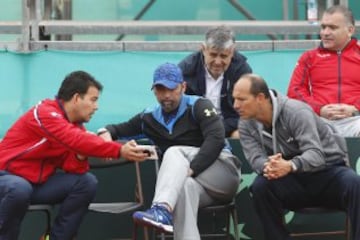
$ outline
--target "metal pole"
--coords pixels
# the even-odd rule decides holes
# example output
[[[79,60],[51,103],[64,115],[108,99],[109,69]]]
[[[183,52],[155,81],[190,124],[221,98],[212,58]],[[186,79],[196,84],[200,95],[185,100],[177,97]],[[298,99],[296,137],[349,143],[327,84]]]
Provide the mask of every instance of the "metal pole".
[[[256,18],[252,16],[250,12],[249,12],[241,5],[235,0],[228,0],[231,5],[236,9],[242,13],[247,19],[252,20],[256,20]],[[267,34],[268,38],[272,40],[276,40],[278,38],[273,34]]]
[[[299,0],[294,0],[293,9],[293,20],[299,20],[299,11],[298,13],[299,9]]]
[[[45,20],[50,20],[52,16],[52,12],[53,8],[52,0],[43,0],[44,2],[44,9],[42,19]],[[44,27],[39,27],[39,36],[40,40],[47,40],[47,41],[51,40],[51,35],[46,35],[44,32]]]
[[[334,0],[327,0],[326,3],[326,8],[327,8],[334,5]]]
[[[283,0],[283,20],[289,20],[289,16],[288,7],[289,7],[288,0]],[[287,34],[285,34],[284,37],[285,40],[289,39],[289,35]]]
[[[35,13],[35,17],[33,13],[32,16],[32,29],[31,27],[32,33],[32,37],[31,38],[36,41],[40,40],[39,39],[39,22],[40,22],[42,17],[41,14],[41,5],[40,1],[42,0],[35,0],[35,5],[33,9]]]
[[[72,0],[64,0],[63,18],[67,20],[71,20],[72,18]],[[62,35],[62,40],[72,40],[72,35],[64,35],[63,37]]]
[[[348,7],[348,0],[340,0],[339,3],[339,4],[344,6],[347,7]]]
[[[29,52],[30,40],[30,7],[31,3],[29,2],[32,0],[23,0],[22,3],[22,36],[20,42],[19,50],[23,52]]]
[[[293,5],[293,20],[299,20],[299,0],[294,0]],[[291,38],[294,39],[298,39],[298,35],[295,35]]]
[[[150,0],[141,10],[135,17],[133,20],[138,20],[142,18],[142,17],[155,2],[157,0]],[[116,39],[116,41],[121,41],[125,36],[125,34],[123,34],[119,35]]]
[[[45,20],[49,20],[51,18],[52,10],[52,0],[44,0],[44,10],[43,19]]]
[[[289,5],[288,0],[283,0],[283,20],[289,20],[289,14],[288,9]]]
[[[57,19],[62,20],[71,20],[72,18],[72,0],[57,0],[56,3],[56,5]],[[72,40],[72,35],[68,34],[64,34],[62,35],[58,35],[56,36],[56,40]]]

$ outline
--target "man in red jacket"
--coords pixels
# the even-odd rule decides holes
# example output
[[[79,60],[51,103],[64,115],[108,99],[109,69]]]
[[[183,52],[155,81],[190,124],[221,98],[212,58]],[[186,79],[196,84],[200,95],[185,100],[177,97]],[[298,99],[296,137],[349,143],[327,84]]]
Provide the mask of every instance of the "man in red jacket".
[[[305,52],[300,58],[293,73],[288,90],[288,96],[308,103],[313,109],[318,114],[326,121],[334,125],[342,136],[360,136],[360,74],[360,46],[357,40],[351,36],[355,33],[355,22],[352,12],[348,9],[340,5],[336,5],[329,8],[325,11],[321,20],[321,29],[320,31],[321,43],[319,47]]]
[[[99,157],[109,159],[122,157],[137,161],[144,160],[147,155],[136,148],[136,143],[131,141],[123,145],[116,142],[106,142],[101,138],[85,130],[83,123],[88,122],[98,107],[98,100],[102,85],[86,72],[77,71],[66,76],[54,100],[47,99],[39,103],[19,118],[6,134],[0,145],[0,240],[14,240],[18,238],[21,222],[30,204],[62,204],[53,225],[50,235],[50,240],[70,240],[75,236],[82,220],[87,211],[89,203],[94,199],[97,183],[96,177],[88,172],[89,166],[87,156]],[[64,170],[59,172],[55,169]]]

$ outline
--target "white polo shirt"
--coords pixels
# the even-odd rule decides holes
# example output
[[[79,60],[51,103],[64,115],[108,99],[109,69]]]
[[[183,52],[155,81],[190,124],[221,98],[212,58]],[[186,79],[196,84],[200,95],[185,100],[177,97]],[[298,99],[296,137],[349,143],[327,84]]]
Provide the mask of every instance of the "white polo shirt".
[[[221,74],[218,79],[214,79],[208,71],[206,67],[205,66],[206,72],[205,76],[206,82],[206,90],[205,97],[209,99],[212,102],[216,109],[219,115],[220,113],[221,115],[221,108],[220,104],[221,94],[221,89],[224,77],[224,74]]]

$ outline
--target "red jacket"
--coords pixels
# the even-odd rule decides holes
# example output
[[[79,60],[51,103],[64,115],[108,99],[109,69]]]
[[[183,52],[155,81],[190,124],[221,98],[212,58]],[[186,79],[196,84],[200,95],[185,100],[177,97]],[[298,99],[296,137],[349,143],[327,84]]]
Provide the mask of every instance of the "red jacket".
[[[84,156],[105,157],[118,158],[120,153],[121,144],[114,142],[106,142],[94,134],[86,132],[83,125],[69,122],[64,111],[57,100],[44,100],[20,117],[8,131],[4,137],[0,144],[0,169],[7,171],[22,177],[33,183],[43,183],[54,173],[57,168],[63,169],[65,172],[78,173],[83,173],[89,170],[89,165],[87,159],[81,161],[77,157],[77,153]]]
[[[288,96],[305,102],[309,104],[313,108],[315,112],[319,114],[322,106],[333,103],[343,103],[353,105],[360,110],[360,47],[356,39],[352,39],[346,47],[340,52],[330,51],[320,46],[316,49],[310,50],[302,54],[294,70],[288,89]]]

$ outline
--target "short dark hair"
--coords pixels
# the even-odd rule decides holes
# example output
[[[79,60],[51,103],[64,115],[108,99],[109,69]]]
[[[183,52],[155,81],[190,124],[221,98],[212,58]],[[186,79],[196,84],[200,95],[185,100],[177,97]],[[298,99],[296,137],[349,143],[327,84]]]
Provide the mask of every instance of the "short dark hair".
[[[218,49],[226,49],[234,45],[235,41],[235,34],[228,26],[222,25],[221,26],[213,27],[209,29],[206,33],[205,38],[205,45],[208,47]]]
[[[96,88],[100,91],[102,91],[103,87],[95,78],[88,73],[84,71],[74,71],[67,75],[63,81],[57,95],[58,98],[65,101],[69,101],[73,96],[73,95],[77,93],[81,95],[82,96],[86,94],[90,86],[92,86]]]
[[[270,98],[270,95],[268,86],[264,79],[260,76],[252,73],[250,74],[245,74],[240,78],[245,78],[249,80],[251,84],[250,87],[250,92],[253,96],[257,96],[259,93],[263,93],[265,96],[265,98]]]
[[[335,5],[330,7],[324,11],[324,15],[326,13],[328,14],[341,13],[345,18],[347,22],[353,26],[355,26],[355,20],[352,11],[346,7],[341,5]]]

